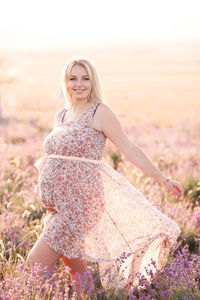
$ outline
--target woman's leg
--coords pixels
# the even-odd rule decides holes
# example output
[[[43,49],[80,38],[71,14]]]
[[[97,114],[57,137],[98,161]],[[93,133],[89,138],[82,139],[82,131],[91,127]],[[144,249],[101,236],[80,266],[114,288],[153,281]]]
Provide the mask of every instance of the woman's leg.
[[[82,275],[87,271],[87,262],[78,258],[74,258],[70,259],[64,256],[62,256],[58,254],[46,244],[46,243],[43,239],[43,243],[45,243],[46,247],[48,247],[51,254],[51,260],[53,260],[51,264],[50,261],[47,257],[47,253],[46,255],[44,250],[44,257],[45,255],[47,260],[46,263],[48,260],[48,266],[51,267],[57,260],[61,258],[65,266],[69,266],[71,279],[72,280],[76,281],[78,285],[77,286],[78,290],[80,290],[80,281],[75,276],[77,272]],[[27,259],[30,260],[32,257],[34,261],[38,262],[38,254],[33,248],[35,247],[39,240],[38,240],[34,246],[29,254]],[[49,208],[48,210],[47,208],[48,214],[52,212],[54,210]],[[37,250],[40,254],[40,248],[37,247]],[[95,289],[95,286],[92,282],[93,289]],[[40,261],[44,261],[43,260],[42,256]]]
[[[86,273],[87,263],[87,262],[78,258],[74,258],[70,259],[64,256],[61,257],[61,258],[65,266],[69,266],[71,270],[70,271],[71,279],[73,280],[77,279],[75,277],[77,271],[80,274],[84,274],[85,271]]]
[[[76,273],[77,272],[82,275],[87,271],[87,262],[78,258],[74,258],[70,259],[64,256],[61,257],[61,258],[65,266],[69,266],[71,270],[70,269],[71,280],[72,280],[76,281],[78,285],[77,284],[77,288],[80,292],[80,283],[79,279],[75,277]],[[93,278],[91,276],[91,279],[92,291],[90,297],[95,291],[95,287],[94,283],[92,283]],[[88,275],[90,276],[92,275]]]
[[[42,235],[40,235],[40,236],[29,253],[26,261],[30,267],[30,264],[40,263],[42,268],[44,268],[46,265],[48,268],[48,272],[52,266],[56,263],[56,261],[60,259],[61,255],[56,252],[51,248],[48,246],[44,239]],[[43,278],[43,275],[45,275],[42,270],[40,274]]]

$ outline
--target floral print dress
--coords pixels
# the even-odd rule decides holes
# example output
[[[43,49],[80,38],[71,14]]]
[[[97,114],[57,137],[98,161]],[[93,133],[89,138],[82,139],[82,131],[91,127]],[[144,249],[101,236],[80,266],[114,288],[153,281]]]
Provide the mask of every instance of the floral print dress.
[[[101,276],[102,284],[105,289],[116,287],[124,287],[130,282],[134,285],[138,284],[136,272],[143,274],[150,279],[145,270],[153,259],[156,263],[157,268],[161,270],[165,265],[169,251],[176,241],[181,231],[177,224],[151,204],[140,191],[135,188],[127,179],[102,160],[106,141],[106,137],[103,132],[93,128],[93,116],[98,106],[102,102],[96,101],[91,103],[89,107],[78,120],[63,123],[63,119],[67,109],[63,107],[56,111],[54,128],[45,139],[44,146],[46,157],[40,169],[38,181],[39,195],[44,207],[54,211],[46,216],[44,227],[42,234],[47,244],[56,252],[68,258],[78,258],[92,262],[97,262]],[[50,157],[54,154],[67,156],[69,159]]]

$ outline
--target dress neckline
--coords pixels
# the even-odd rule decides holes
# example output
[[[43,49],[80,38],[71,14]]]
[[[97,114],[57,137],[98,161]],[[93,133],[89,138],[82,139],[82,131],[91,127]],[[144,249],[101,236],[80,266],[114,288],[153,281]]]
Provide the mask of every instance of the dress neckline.
[[[97,102],[96,100],[95,102],[94,102],[91,104],[89,106],[84,112],[85,113],[81,113],[83,114],[76,120],[72,120],[67,122],[63,122],[63,120],[68,109],[65,107],[64,108],[64,113],[61,119],[61,125],[65,125],[70,123],[79,122],[83,117],[89,110],[92,106],[93,104]]]

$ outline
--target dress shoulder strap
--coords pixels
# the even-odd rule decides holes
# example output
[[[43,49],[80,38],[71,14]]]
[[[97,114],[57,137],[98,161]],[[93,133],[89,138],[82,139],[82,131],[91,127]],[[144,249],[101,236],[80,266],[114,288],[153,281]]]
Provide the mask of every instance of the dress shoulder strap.
[[[54,127],[58,125],[61,121],[63,114],[65,111],[65,107],[62,107],[56,111],[54,118]]]
[[[95,103],[94,110],[92,115],[93,117],[95,113],[98,106],[98,105],[102,102],[98,101]]]
[[[101,101],[95,101],[95,102],[91,104],[89,108],[86,112],[86,114],[85,119],[86,119],[91,123],[93,119],[94,114],[100,102]]]

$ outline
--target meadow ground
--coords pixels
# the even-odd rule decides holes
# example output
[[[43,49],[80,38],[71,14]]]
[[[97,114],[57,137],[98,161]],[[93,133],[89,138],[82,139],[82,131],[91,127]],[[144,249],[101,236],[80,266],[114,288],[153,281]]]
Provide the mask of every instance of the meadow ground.
[[[35,188],[37,183],[37,171],[32,164],[43,152],[43,140],[52,128],[55,111],[66,103],[61,92],[61,71],[67,59],[74,55],[83,55],[89,57],[97,66],[106,100],[118,117],[132,141],[139,145],[164,174],[180,182],[185,190],[184,199],[178,200],[160,184],[143,173],[128,161],[111,142],[107,141],[104,159],[121,173],[134,185],[159,209],[180,225],[182,231],[163,271],[159,273],[150,285],[142,277],[140,281],[140,288],[127,291],[119,291],[113,295],[106,295],[102,289],[98,276],[97,265],[89,264],[96,280],[96,288],[99,299],[200,299],[200,187],[200,121],[199,117],[200,105],[200,61],[198,44],[156,44],[152,45],[134,46],[127,48],[115,48],[69,49],[65,51],[33,52],[22,52],[6,51],[0,55],[0,98],[1,102],[0,147],[1,170],[0,179],[0,248],[1,252],[0,271],[0,299],[78,299],[75,288],[70,281],[68,271],[61,262],[56,264],[53,274],[59,274],[59,281],[53,282],[49,277],[43,285],[37,275],[38,269],[30,270],[24,268],[23,262],[42,231],[46,210],[42,207]]]

